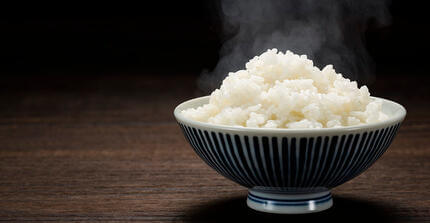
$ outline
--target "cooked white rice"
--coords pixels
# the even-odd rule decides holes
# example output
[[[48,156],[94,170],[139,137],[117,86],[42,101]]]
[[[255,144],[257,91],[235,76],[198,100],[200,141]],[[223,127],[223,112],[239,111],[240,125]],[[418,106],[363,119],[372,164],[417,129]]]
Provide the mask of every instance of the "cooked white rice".
[[[182,112],[184,116],[193,120],[210,123],[233,126],[264,128],[287,128],[291,129],[308,128],[329,128],[377,122],[388,118],[385,114],[381,112],[381,101],[371,99],[367,86],[358,87],[356,82],[345,78],[334,70],[332,65],[328,65],[321,70],[313,65],[313,61],[308,59],[305,54],[300,56],[289,51],[284,54],[276,49],[272,49],[250,60],[246,65],[246,69],[231,73],[224,79],[220,88],[212,92],[209,103],[197,108],[186,109]]]

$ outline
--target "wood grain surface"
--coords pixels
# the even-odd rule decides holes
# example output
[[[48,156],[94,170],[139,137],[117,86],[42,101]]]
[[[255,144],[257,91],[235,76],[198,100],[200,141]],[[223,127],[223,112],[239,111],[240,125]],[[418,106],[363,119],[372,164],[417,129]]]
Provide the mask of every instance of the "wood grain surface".
[[[391,147],[369,170],[352,180],[334,189],[334,206],[327,211],[315,214],[290,216],[258,213],[247,208],[245,202],[247,190],[224,178],[203,163],[186,142],[172,115],[173,108],[182,101],[201,95],[196,91],[194,76],[186,75],[167,76],[147,75],[112,75],[88,76],[82,75],[5,77],[0,82],[0,221],[80,221],[205,222],[289,222],[421,222],[430,221],[430,80],[426,75],[416,76],[394,75],[378,77],[370,87],[372,94],[394,100],[404,105],[408,111],[408,115]]]

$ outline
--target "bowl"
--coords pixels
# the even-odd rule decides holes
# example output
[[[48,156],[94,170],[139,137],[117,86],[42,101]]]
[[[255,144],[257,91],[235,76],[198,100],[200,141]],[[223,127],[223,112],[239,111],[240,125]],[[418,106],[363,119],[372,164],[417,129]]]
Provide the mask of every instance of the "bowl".
[[[253,209],[264,212],[286,214],[301,214],[322,211],[331,207],[333,203],[330,189],[342,184],[358,175],[370,167],[386,150],[394,139],[398,129],[406,114],[405,108],[399,104],[389,100],[380,98],[382,102],[382,111],[389,116],[387,120],[375,123],[347,127],[314,129],[277,129],[238,127],[212,124],[191,120],[183,116],[181,110],[197,107],[208,103],[210,96],[206,96],[186,101],[175,108],[174,115],[188,142],[195,151],[206,163],[220,174],[248,189],[247,205]]]

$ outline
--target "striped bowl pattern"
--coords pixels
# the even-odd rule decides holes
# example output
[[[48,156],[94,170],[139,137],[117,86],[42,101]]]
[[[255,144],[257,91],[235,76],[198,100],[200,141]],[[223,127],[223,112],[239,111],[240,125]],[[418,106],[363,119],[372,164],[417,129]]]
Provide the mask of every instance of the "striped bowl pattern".
[[[182,124],[179,124],[187,140],[192,146],[196,152],[208,165],[227,178],[249,188],[257,186],[262,187],[270,187],[297,190],[297,188],[332,188],[349,180],[363,172],[382,155],[391,143],[398,129],[400,124],[396,124],[385,128],[359,133],[328,136],[304,137],[251,136],[204,130]]]
[[[387,149],[393,140],[406,114],[406,110],[400,105],[394,102],[384,99],[382,109],[390,118],[381,122],[349,127],[318,129],[269,129],[236,127],[210,124],[190,120],[181,115],[181,111],[188,108],[192,108],[208,103],[208,96],[187,101],[176,107],[174,114],[186,139],[195,151],[206,163],[220,174],[260,195],[258,199],[250,193],[248,197],[248,206],[255,209],[275,213],[307,213],[311,209],[300,209],[299,211],[282,207],[280,201],[288,203],[295,200],[297,196],[314,197],[315,199],[307,202],[313,205],[318,203],[320,198],[312,195],[320,193],[329,194],[329,190],[357,176],[371,166]],[[322,202],[326,202],[321,210],[329,208],[332,203],[330,196],[329,200],[323,198]],[[307,201],[300,201],[297,205],[301,204]],[[267,200],[261,202],[262,198]],[[261,204],[261,209],[257,206]]]

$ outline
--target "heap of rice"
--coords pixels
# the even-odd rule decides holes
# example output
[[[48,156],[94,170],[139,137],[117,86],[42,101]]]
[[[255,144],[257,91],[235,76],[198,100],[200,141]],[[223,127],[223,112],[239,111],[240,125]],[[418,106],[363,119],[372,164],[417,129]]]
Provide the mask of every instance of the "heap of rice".
[[[284,54],[276,49],[272,49],[250,60],[246,65],[246,69],[231,73],[224,79],[220,88],[212,92],[209,103],[197,108],[193,108],[182,111],[183,115],[191,120],[223,125],[262,128],[287,128],[291,129],[308,128],[329,128],[378,122],[387,118],[385,114],[381,112],[381,100],[371,100],[367,86],[358,87],[356,82],[345,78],[334,70],[332,65],[328,65],[321,70],[313,65],[313,61],[308,59],[305,55],[297,55],[289,51]]]

